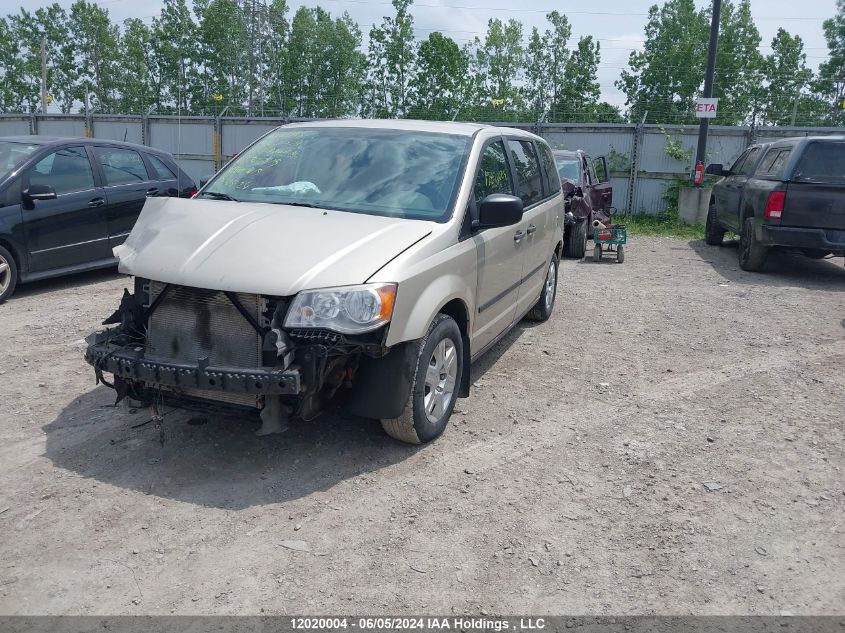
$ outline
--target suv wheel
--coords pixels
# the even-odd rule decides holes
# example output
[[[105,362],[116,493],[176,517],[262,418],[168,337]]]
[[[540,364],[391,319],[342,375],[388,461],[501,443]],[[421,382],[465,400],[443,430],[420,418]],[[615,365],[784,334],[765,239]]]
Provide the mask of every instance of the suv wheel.
[[[564,256],[570,258],[581,259],[585,256],[587,243],[587,219],[583,219],[570,226],[569,231],[566,232],[564,242]]]
[[[525,317],[529,319],[542,322],[548,320],[553,312],[556,296],[559,260],[557,253],[555,253],[548,267],[541,294],[537,302]]]
[[[705,241],[708,245],[717,246],[722,244],[726,231],[717,223],[716,216],[716,210],[715,203],[711,201],[706,218],[705,235]]]
[[[468,369],[463,365],[463,340],[456,322],[448,315],[438,314],[430,325],[428,333],[422,340],[413,378],[410,395],[403,411],[398,418],[381,420],[382,426],[386,433],[397,440],[413,444],[426,443],[436,438],[445,430],[455,404],[463,372]]]
[[[17,282],[17,266],[13,257],[10,252],[0,245],[0,303],[2,303],[14,292]]]
[[[761,270],[765,262],[768,249],[765,245],[759,243],[756,239],[754,233],[754,218],[746,218],[743,224],[740,239],[738,256],[740,267],[744,270],[753,272]]]

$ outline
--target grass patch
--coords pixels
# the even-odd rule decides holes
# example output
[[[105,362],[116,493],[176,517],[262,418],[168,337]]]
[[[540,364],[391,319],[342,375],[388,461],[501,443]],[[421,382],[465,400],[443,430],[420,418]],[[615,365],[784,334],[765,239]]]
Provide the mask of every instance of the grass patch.
[[[614,221],[626,225],[629,234],[634,235],[670,237],[681,239],[695,240],[704,238],[704,224],[688,225],[680,222],[675,214],[651,215],[639,214],[614,217]]]

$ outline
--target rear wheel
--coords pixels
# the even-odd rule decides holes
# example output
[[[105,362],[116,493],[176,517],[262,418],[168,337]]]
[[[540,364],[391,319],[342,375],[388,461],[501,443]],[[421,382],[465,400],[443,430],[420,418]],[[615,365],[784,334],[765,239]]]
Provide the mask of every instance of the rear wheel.
[[[553,312],[556,296],[558,273],[558,257],[556,253],[550,262],[544,282],[543,289],[537,303],[526,316],[529,319],[542,322],[548,320]]]
[[[624,263],[625,257],[625,253],[624,246],[620,244],[617,249],[617,263],[620,264]]]
[[[711,202],[707,213],[705,231],[705,240],[708,245],[718,246],[722,244],[726,231],[717,223],[716,216],[716,210],[715,203]]]
[[[426,443],[438,437],[446,428],[456,400],[463,371],[468,370],[463,364],[463,340],[456,322],[447,315],[437,314],[421,344],[408,401],[399,417],[380,420],[387,435],[404,442],[414,444]]]
[[[570,258],[580,259],[584,257],[586,252],[587,238],[586,219],[582,219],[569,227],[569,231],[566,232],[564,243],[564,256]]]
[[[14,292],[17,282],[17,266],[15,260],[9,251],[0,246],[0,303],[2,303]]]
[[[743,270],[755,272],[761,270],[765,262],[768,249],[765,245],[759,243],[756,238],[754,232],[754,222],[753,218],[746,218],[743,224],[740,238],[739,251],[738,257],[740,266]]]

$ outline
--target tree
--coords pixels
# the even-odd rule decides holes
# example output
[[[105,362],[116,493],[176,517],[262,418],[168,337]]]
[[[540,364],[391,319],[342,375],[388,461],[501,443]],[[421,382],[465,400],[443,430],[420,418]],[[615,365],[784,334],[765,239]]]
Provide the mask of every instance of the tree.
[[[648,20],[645,29],[645,40],[642,51],[633,51],[629,57],[629,69],[624,70],[615,85],[625,93],[630,119],[640,122],[647,113],[646,122],[691,122],[693,99],[697,96],[703,79],[707,37],[709,30],[705,13],[696,9],[693,0],[668,0],[660,8],[656,4],[650,8]]]
[[[156,100],[160,109],[190,113],[190,98],[192,85],[197,76],[195,65],[198,54],[197,27],[186,4],[186,0],[164,0],[160,15],[153,20],[151,42],[156,64],[159,70],[161,81]],[[226,42],[220,46],[228,47],[230,43]]]
[[[829,51],[829,59],[820,65],[818,79],[815,85],[815,90],[827,103],[829,108],[828,123],[832,125],[841,126],[845,125],[845,0],[837,0],[837,12],[833,18],[827,20],[822,24]]]
[[[592,36],[580,37],[577,48],[570,56],[566,65],[565,78],[559,99],[555,104],[556,116],[564,120],[578,122],[593,121],[598,110],[601,89],[597,79],[597,70],[601,60],[600,44],[594,41]]]
[[[112,112],[116,103],[120,72],[120,61],[119,32],[117,26],[112,23],[106,10],[93,3],[89,3],[85,0],[78,0],[71,5],[69,18],[70,30],[77,45],[76,62],[79,75],[74,97],[84,103],[89,92],[93,92],[99,104],[99,111]]]
[[[198,0],[194,6],[198,22],[196,72],[200,78],[192,88],[192,110],[206,114],[218,114],[227,105],[236,113],[242,113],[248,110],[247,93],[249,86],[253,84],[246,52],[246,35],[244,25],[244,15],[235,0]]]
[[[720,34],[717,54],[713,96],[719,98],[719,109],[717,123],[724,125],[739,125],[747,121],[752,113],[753,94],[759,83],[760,72],[763,65],[763,59],[759,51],[761,38],[752,18],[749,0],[742,0],[736,5],[728,0],[723,4],[720,22]],[[703,82],[703,70],[700,76]],[[711,19],[708,14],[707,23]]]
[[[763,82],[760,87],[761,118],[765,124],[778,126],[793,125],[798,122],[813,117],[811,113],[817,100],[805,92],[812,82],[813,74],[806,64],[806,55],[804,51],[804,44],[800,36],[793,36],[781,27],[771,42],[772,53],[765,57],[762,69]]]
[[[410,102],[409,115],[413,118],[441,120],[450,120],[461,111],[466,115],[466,78],[469,71],[469,60],[466,54],[455,41],[439,32],[433,32],[419,44],[416,55],[417,63],[417,71],[410,87]]]
[[[522,110],[524,106],[523,95],[520,86],[524,64],[524,49],[522,45],[522,24],[512,18],[506,23],[497,18],[489,20],[487,33],[483,43],[476,38],[475,47],[474,72],[479,79],[480,89],[476,94],[480,99],[481,113],[483,117],[488,119],[503,118],[503,114],[513,115]]]
[[[146,114],[150,107],[155,102],[156,88],[160,84],[151,50],[152,33],[145,23],[136,17],[125,20],[122,41],[121,73],[118,86],[120,109],[121,113]]]
[[[266,58],[264,76],[264,82],[268,87],[265,101],[277,110],[280,115],[287,116],[289,112],[291,94],[289,81],[285,71],[288,61],[289,49],[290,25],[287,18],[288,8],[286,0],[272,0],[268,10],[267,28],[268,32],[267,46],[265,50]]]
[[[384,16],[381,26],[373,26],[370,31],[369,53],[368,58],[370,70],[370,87],[369,108],[371,116],[382,117],[401,117],[408,113],[410,90],[415,61],[415,43],[413,33],[413,18],[409,11],[413,0],[391,0],[396,12],[393,17]]]
[[[13,24],[4,18],[0,18],[0,112],[13,112],[22,110],[22,85],[20,81],[21,73],[20,67],[21,62],[17,39]]]

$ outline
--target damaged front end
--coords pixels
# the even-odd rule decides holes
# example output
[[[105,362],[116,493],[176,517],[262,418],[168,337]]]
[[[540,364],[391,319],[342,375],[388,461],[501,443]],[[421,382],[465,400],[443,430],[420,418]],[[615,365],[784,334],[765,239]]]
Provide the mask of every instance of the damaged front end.
[[[294,298],[201,289],[136,278],[134,293],[125,290],[119,309],[103,323],[112,326],[89,337],[84,359],[94,367],[98,381],[115,389],[118,401],[128,397],[142,402],[195,409],[226,409],[260,411],[264,432],[283,431],[290,413],[308,421],[330,406],[358,402],[358,414],[367,415],[368,394],[355,394],[353,387],[362,364],[371,367],[394,355],[384,346],[387,325],[366,333],[349,335],[324,329],[285,327],[285,319]],[[114,375],[113,382],[106,381],[105,372]],[[403,391],[403,384],[391,386]]]

